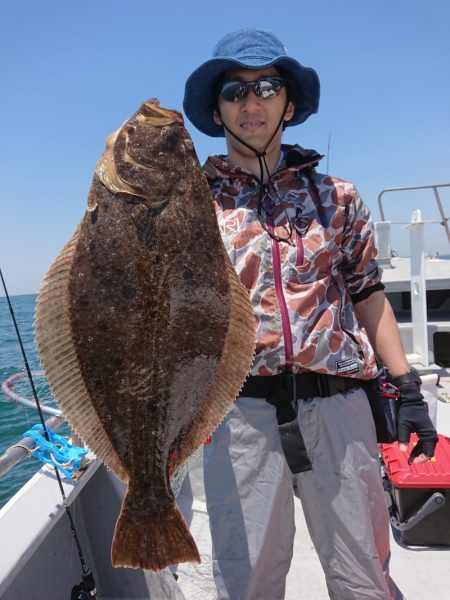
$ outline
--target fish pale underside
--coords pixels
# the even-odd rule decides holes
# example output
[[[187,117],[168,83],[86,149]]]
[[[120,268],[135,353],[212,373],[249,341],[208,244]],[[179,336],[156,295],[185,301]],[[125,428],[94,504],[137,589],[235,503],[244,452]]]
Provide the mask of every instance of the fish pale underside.
[[[88,197],[88,207],[73,236],[50,267],[39,294],[35,317],[36,338],[41,362],[52,391],[69,424],[91,450],[128,486],[115,529],[111,552],[112,565],[157,570],[179,562],[200,561],[198,550],[173,496],[169,479],[219,425],[243,385],[254,357],[255,321],[248,293],[239,280],[223,246],[213,206],[211,193],[180,113],[160,107],[157,100],[148,101],[107,140],[106,149],[98,163]]]

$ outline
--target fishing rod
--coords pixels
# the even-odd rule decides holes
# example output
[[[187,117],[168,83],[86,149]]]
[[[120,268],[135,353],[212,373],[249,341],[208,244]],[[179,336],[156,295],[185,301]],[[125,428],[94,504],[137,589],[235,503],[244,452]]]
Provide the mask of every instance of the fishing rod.
[[[96,588],[92,572],[87,566],[81,547],[72,516],[64,490],[59,472],[56,466],[54,465],[55,474],[63,501],[65,513],[68,517],[72,535],[76,544],[83,574],[83,581],[72,589],[71,594],[71,600],[86,600],[91,599],[96,600],[97,596]],[[13,307],[11,303],[1,268],[0,269],[0,276],[8,307],[15,331],[18,340],[31,388],[36,405],[46,441],[50,442],[49,430],[48,430],[44,419],[40,401],[35,387],[33,378],[15,315]]]

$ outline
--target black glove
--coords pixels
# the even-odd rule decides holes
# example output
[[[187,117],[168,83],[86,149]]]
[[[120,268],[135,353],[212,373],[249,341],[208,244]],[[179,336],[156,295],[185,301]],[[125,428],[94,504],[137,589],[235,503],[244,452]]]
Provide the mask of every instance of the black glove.
[[[438,438],[437,432],[431,421],[428,412],[428,406],[420,392],[421,379],[416,371],[412,371],[405,375],[391,379],[392,384],[398,388],[400,392],[400,396],[398,400],[398,424],[397,429],[399,442],[409,443],[410,435],[413,431],[417,434],[419,441],[413,449],[408,460],[409,464],[413,463],[413,459],[423,453],[429,458],[433,457]]]

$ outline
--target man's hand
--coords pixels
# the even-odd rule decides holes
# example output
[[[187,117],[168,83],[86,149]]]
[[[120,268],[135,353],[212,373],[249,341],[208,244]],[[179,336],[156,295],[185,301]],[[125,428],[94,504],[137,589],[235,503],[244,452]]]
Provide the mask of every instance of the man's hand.
[[[398,415],[398,425],[397,429],[398,433],[399,449],[406,452],[408,448],[410,433],[415,432],[420,440],[413,449],[408,460],[409,464],[413,463],[416,464],[424,463],[433,457],[435,448],[438,441],[438,436],[429,416],[428,411],[428,405],[423,401],[423,396],[420,392],[420,386],[421,380],[417,373],[412,372],[405,375],[392,379],[392,384],[396,386],[400,391]]]

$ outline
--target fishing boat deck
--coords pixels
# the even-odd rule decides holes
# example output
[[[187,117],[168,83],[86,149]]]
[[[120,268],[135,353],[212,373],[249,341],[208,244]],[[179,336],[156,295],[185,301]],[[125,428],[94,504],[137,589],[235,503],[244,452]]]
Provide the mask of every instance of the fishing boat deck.
[[[390,259],[392,268],[384,267],[382,280],[385,286],[386,292],[409,292],[411,285],[411,279],[410,258],[403,258],[395,257]],[[425,261],[425,270],[426,286],[427,290],[450,290],[450,264],[449,260],[436,258],[427,258]]]

